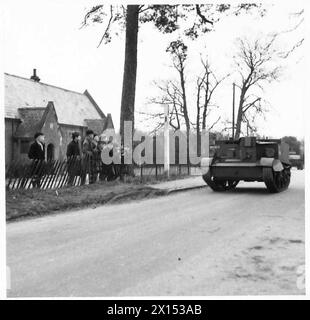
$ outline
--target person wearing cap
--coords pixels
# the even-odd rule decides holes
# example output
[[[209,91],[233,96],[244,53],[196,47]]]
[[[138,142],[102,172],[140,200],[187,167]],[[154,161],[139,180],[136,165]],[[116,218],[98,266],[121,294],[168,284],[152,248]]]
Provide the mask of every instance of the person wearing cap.
[[[93,154],[94,145],[93,141],[94,137],[94,132],[91,130],[87,130],[86,132],[86,136],[83,142],[82,149],[83,154],[86,155],[92,156]]]
[[[33,187],[41,188],[40,187],[40,185],[41,179],[44,174],[44,169],[45,153],[44,134],[40,132],[37,132],[34,136],[35,141],[31,144],[28,154],[29,159],[34,160],[32,164],[31,170],[32,182]]]
[[[29,159],[36,160],[45,160],[45,153],[44,134],[40,132],[37,132],[34,136],[35,141],[31,144],[28,154]]]
[[[94,183],[94,176],[92,166],[93,158],[95,149],[94,138],[94,134],[93,130],[88,129],[86,132],[86,136],[83,142],[82,148],[83,158],[83,172],[81,178],[81,184],[85,184],[86,176],[87,173],[89,173],[89,183]]]
[[[93,154],[91,167],[92,171],[92,175],[94,182],[97,181],[98,173],[100,173],[102,167],[101,160],[101,156],[102,146],[100,140],[100,138],[98,134],[94,134],[94,137],[92,142],[93,144]]]
[[[67,149],[67,154],[66,152],[68,164],[68,185],[73,185],[75,176],[79,176],[81,168],[80,167],[80,158],[81,154],[79,142],[80,140],[80,134],[77,132],[73,132],[72,135],[72,141],[68,144]]]
[[[79,157],[81,154],[79,142],[80,140],[80,136],[79,132],[73,132],[72,135],[72,141],[68,144],[67,149],[67,154],[66,152],[67,158],[74,157]]]

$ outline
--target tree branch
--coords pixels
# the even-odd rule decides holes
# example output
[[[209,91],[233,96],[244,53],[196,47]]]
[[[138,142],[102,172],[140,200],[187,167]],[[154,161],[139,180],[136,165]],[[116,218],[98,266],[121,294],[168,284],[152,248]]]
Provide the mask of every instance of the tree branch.
[[[254,104],[262,99],[260,97],[256,99],[250,103],[244,106],[242,110],[243,110],[243,114],[250,108],[254,105],[256,105]]]
[[[106,38],[107,35],[110,28],[111,23],[113,18],[113,7],[114,6],[110,5],[110,18],[104,33],[103,34],[103,35],[97,47],[98,48],[101,44],[104,38]]]
[[[201,12],[200,7],[197,3],[196,6],[196,10],[197,14],[201,19],[203,23],[208,23],[212,25],[213,25],[213,21],[208,20]]]
[[[85,26],[87,25],[87,21],[90,17],[90,16],[98,11],[102,8],[103,8],[103,5],[96,5],[98,6],[94,6],[90,11],[88,11],[84,17],[84,19],[82,24],[80,28],[80,29]]]
[[[220,121],[221,117],[220,115],[217,120],[208,128],[208,131],[212,130],[215,125]]]

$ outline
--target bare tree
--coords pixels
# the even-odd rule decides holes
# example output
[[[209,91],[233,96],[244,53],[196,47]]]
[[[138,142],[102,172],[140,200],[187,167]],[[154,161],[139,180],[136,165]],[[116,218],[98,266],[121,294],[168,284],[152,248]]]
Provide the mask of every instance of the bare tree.
[[[244,121],[253,132],[257,129],[251,124],[250,118],[254,119],[257,114],[265,114],[267,102],[263,100],[260,96],[254,95],[254,88],[259,89],[263,91],[264,85],[278,79],[281,71],[281,60],[286,59],[302,45],[304,41],[303,35],[296,35],[295,31],[299,30],[304,21],[304,11],[303,9],[298,12],[292,13],[290,18],[293,18],[293,26],[285,30],[270,35],[254,41],[250,41],[245,39],[238,39],[239,51],[237,57],[235,58],[241,80],[238,86],[240,89],[240,97],[237,118],[235,138],[239,138],[241,131],[241,123]],[[296,40],[292,45],[284,50],[276,49],[275,41],[289,33],[294,33]]]
[[[184,118],[186,130],[187,150],[187,163],[189,164],[190,155],[189,154],[189,145],[190,125],[190,121],[188,109],[187,96],[186,88],[185,69],[185,64],[187,57],[187,47],[182,40],[177,40],[171,42],[166,51],[170,53],[172,57],[173,65],[178,74],[179,80],[180,88],[179,92],[181,96],[181,112]]]
[[[82,27],[86,26],[90,23],[105,23],[106,25],[98,46],[100,46],[102,42],[107,43],[111,41],[112,28],[116,25],[121,26],[122,30],[126,25],[126,34],[125,57],[120,121],[121,124],[120,131],[122,139],[122,148],[124,139],[123,125],[123,121],[130,120],[134,124],[134,117],[137,61],[138,29],[139,23],[153,23],[158,30],[164,33],[171,33],[179,29],[178,20],[186,20],[189,16],[193,16],[197,18],[192,26],[184,31],[185,36],[196,39],[199,35],[212,30],[205,25],[213,25],[213,20],[218,21],[220,15],[229,12],[236,14],[241,10],[247,12],[257,9],[260,14],[264,14],[265,9],[259,4],[251,3],[253,4],[243,4],[235,6],[219,4],[221,5],[196,4],[184,5],[128,5],[125,7],[122,5],[113,5],[107,6],[103,4],[99,4],[92,7],[86,12],[82,23]],[[217,14],[218,18],[212,19],[209,17]]]
[[[239,51],[235,59],[240,77],[240,84],[236,84],[240,89],[239,103],[237,117],[235,138],[238,139],[240,137],[242,121],[247,119],[246,115],[249,111],[254,109],[258,113],[263,113],[262,103],[262,98],[254,94],[252,89],[257,88],[263,90],[264,84],[278,79],[281,68],[276,62],[277,58],[279,57],[278,52],[274,47],[274,42],[277,36],[276,34],[266,40],[262,39],[258,39],[254,41],[250,41],[245,39],[238,39]]]
[[[200,154],[201,138],[201,132],[207,129],[210,130],[219,122],[221,118],[220,116],[211,124],[207,127],[207,118],[210,114],[213,108],[213,107],[217,107],[212,101],[213,96],[216,90],[219,86],[229,75],[228,74],[220,78],[217,77],[214,72],[210,66],[208,59],[201,59],[201,64],[203,68],[202,75],[197,77],[197,81],[196,88],[197,86],[196,105],[196,122],[195,126],[196,128],[197,140],[198,154]]]
[[[149,103],[153,105],[169,105],[170,109],[169,120],[170,126],[175,130],[179,130],[185,126],[188,135],[190,130],[195,130],[197,139],[197,154],[201,155],[201,135],[204,130],[212,130],[216,124],[220,121],[221,117],[217,117],[212,123],[208,123],[208,119],[212,111],[218,107],[213,101],[213,97],[216,90],[219,86],[229,75],[229,74],[219,78],[215,74],[215,72],[211,69],[210,64],[207,59],[201,59],[202,72],[196,79],[195,94],[193,97],[196,101],[196,117],[195,121],[190,121],[193,116],[187,106],[186,93],[189,85],[185,80],[186,77],[184,65],[185,61],[182,60],[183,64],[183,70],[178,63],[174,63],[174,67],[177,71],[180,80],[169,80],[161,82],[153,82],[160,91],[160,95],[149,100]],[[153,113],[139,112],[154,123],[157,123],[153,131],[155,132],[163,127],[164,123],[164,113],[162,112]],[[184,87],[181,86],[182,80],[184,80]]]
[[[153,97],[149,99],[149,104],[167,105],[169,106],[169,123],[172,128],[176,131],[181,129],[184,120],[183,107],[183,101],[182,96],[181,89],[178,84],[171,80],[168,80],[161,83],[154,81],[154,85],[160,90],[160,95],[157,97]],[[163,120],[165,116],[164,112],[150,113],[141,112],[139,113],[148,116],[148,118],[156,121],[156,126],[153,131],[156,131],[163,127],[164,123]]]

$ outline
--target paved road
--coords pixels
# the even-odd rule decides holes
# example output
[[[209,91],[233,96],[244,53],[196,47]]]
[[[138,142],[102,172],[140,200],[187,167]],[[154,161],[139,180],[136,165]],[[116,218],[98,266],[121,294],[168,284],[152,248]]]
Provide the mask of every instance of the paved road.
[[[279,194],[268,194],[262,183],[242,184],[233,192],[215,193],[208,188],[177,193],[172,195],[133,203],[107,206],[12,223],[7,224],[7,249],[8,265],[11,271],[11,288],[8,292],[8,296],[122,296],[219,295],[278,294],[305,294],[301,287],[304,261],[304,172],[293,171],[292,182],[289,190]]]

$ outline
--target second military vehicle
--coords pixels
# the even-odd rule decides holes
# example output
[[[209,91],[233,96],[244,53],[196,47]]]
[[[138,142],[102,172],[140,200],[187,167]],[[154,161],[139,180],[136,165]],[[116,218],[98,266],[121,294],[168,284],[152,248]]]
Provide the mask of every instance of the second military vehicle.
[[[289,160],[291,164],[292,167],[296,167],[299,170],[303,170],[304,168],[304,160],[302,156],[303,155],[298,154],[295,152],[290,152],[289,155]]]

